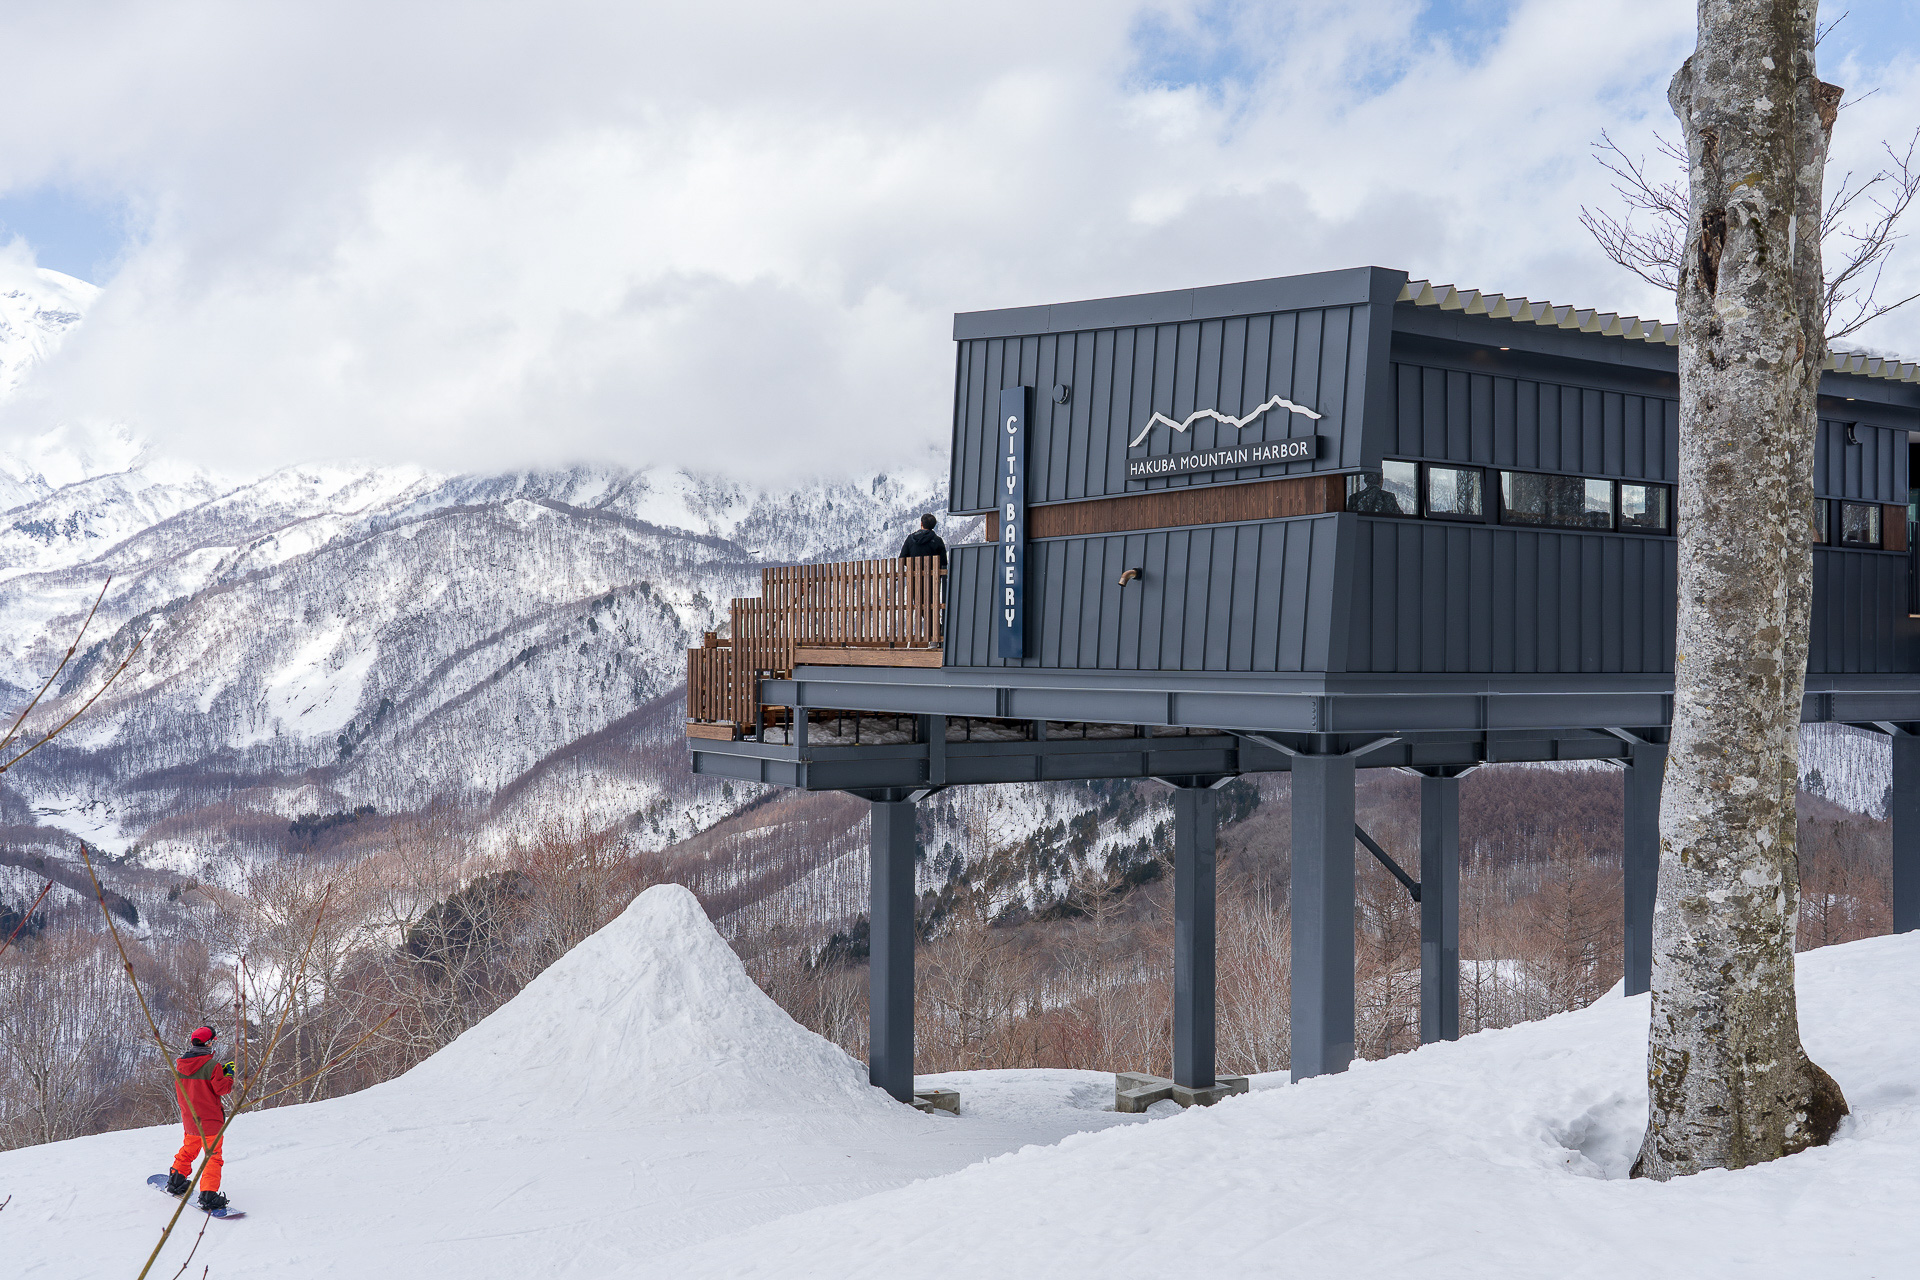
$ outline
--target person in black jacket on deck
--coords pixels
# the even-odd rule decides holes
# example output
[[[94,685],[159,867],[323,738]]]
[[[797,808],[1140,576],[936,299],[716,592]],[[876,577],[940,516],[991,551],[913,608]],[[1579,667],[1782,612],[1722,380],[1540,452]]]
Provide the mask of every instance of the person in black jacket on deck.
[[[920,521],[921,528],[913,532],[905,539],[900,554],[901,559],[925,557],[937,557],[941,568],[947,568],[947,548],[943,539],[933,531],[937,522],[933,514],[924,514]]]

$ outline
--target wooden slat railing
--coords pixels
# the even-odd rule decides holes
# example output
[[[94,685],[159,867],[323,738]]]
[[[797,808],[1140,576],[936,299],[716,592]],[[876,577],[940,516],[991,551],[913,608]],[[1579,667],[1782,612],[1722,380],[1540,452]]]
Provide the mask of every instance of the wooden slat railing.
[[[763,716],[757,695],[761,679],[791,676],[799,648],[936,650],[943,645],[945,571],[933,557],[907,560],[876,560],[778,567],[763,571],[763,596],[732,601],[730,640],[720,640],[709,634],[703,647],[688,651],[688,732],[697,736],[758,735]]]
[[[796,645],[808,646],[937,648],[942,642],[941,567],[935,558],[925,557],[908,560],[875,560],[777,567],[763,571],[763,598],[788,615]]]

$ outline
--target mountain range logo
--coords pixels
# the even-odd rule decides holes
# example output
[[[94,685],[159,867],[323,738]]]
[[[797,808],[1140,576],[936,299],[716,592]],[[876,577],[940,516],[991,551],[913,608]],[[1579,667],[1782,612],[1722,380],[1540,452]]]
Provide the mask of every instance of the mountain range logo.
[[[1175,431],[1186,432],[1200,418],[1211,418],[1224,425],[1242,429],[1270,410],[1282,408],[1317,421],[1324,415],[1276,395],[1242,417],[1236,417],[1211,409],[1199,409],[1188,415],[1184,421],[1178,422],[1156,411],[1142,430],[1129,444],[1130,449],[1145,440],[1154,425],[1163,423]]]

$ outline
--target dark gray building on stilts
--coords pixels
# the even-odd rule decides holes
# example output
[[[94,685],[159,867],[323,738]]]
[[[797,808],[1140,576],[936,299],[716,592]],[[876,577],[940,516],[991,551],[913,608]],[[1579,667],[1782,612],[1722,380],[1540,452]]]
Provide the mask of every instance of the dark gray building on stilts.
[[[947,573],[929,559],[769,569],[761,598],[734,602],[731,633],[689,653],[689,740],[695,772],[812,790],[844,790],[872,801],[872,1080],[906,1101],[913,1089],[914,802],[940,787],[1063,779],[1157,778],[1174,789],[1176,1082],[1194,1092],[1214,1086],[1214,844],[1218,787],[1246,773],[1292,774],[1292,1075],[1343,1071],[1354,1053],[1354,858],[1385,855],[1355,826],[1355,770],[1396,767],[1420,774],[1421,1039],[1458,1036],[1458,778],[1486,762],[1612,760],[1624,767],[1625,988],[1648,988],[1660,786],[1672,697],[1678,501],[1676,350],[1672,325],[1411,281],[1400,271],[1364,268],[1208,288],[957,315],[951,511],[986,516],[983,541],[953,547]],[[1920,928],[1920,635],[1908,481],[1920,432],[1920,366],[1841,353],[1823,380],[1816,471],[1814,614],[1804,720],[1852,724],[1892,736],[1894,929]]]

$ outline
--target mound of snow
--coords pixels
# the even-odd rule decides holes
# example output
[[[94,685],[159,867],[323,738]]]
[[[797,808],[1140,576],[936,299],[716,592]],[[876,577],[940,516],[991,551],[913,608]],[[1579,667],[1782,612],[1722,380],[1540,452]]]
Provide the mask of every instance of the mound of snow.
[[[492,1081],[490,1096],[568,1113],[630,1111],[661,1115],[831,1109],[880,1114],[899,1107],[867,1082],[866,1069],[837,1046],[798,1025],[754,983],[688,889],[664,884],[642,892],[622,915],[548,968],[509,1003],[388,1088],[457,1091],[473,1080]]]
[[[652,1274],[653,1260],[676,1248],[960,1169],[984,1158],[1101,1126],[1142,1120],[1087,1108],[1111,1083],[1089,1072],[1022,1072],[963,1088],[969,1099],[966,1117],[927,1117],[887,1099],[844,1052],[799,1027],[759,991],[684,888],[656,887],[455,1043],[405,1076],[348,1097],[243,1116],[228,1135],[225,1190],[250,1218],[206,1233],[193,1258],[216,1276],[546,1278]],[[135,1274],[175,1206],[143,1185],[179,1147],[178,1124],[0,1152],[0,1234],[11,1276],[103,1280]],[[192,1225],[168,1245],[155,1274],[173,1275],[194,1243]]]
[[[1920,1248],[1920,1094],[1914,1083],[1920,1046],[1920,932],[1820,949],[1798,957],[1800,1016],[1808,1052],[1839,1081],[1854,1111],[1830,1146],[1764,1165],[1655,1183],[1626,1178],[1646,1122],[1645,1045],[1649,998],[1603,998],[1584,1010],[1438,1045],[1293,1086],[1262,1077],[1250,1094],[1149,1125],[1086,1134],[862,1200],[775,1221],[632,1270],[629,1276],[916,1277],[925,1280],[1005,1275],[1112,1277],[1388,1277],[1677,1276],[1709,1278],[1912,1275]]]

